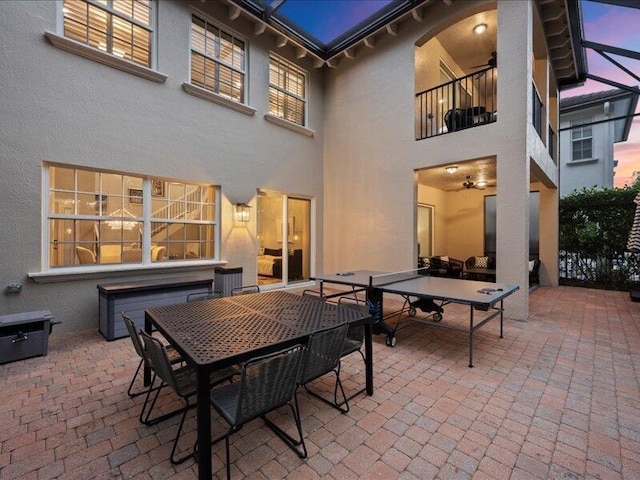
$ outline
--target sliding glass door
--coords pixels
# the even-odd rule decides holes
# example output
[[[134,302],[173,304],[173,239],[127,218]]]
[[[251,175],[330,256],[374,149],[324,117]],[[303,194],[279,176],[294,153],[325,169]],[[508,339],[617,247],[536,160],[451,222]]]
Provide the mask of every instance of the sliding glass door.
[[[311,200],[275,192],[259,191],[257,201],[257,226],[258,254],[257,258],[258,284],[264,289],[281,287],[303,281],[308,279],[310,273],[311,221]]]

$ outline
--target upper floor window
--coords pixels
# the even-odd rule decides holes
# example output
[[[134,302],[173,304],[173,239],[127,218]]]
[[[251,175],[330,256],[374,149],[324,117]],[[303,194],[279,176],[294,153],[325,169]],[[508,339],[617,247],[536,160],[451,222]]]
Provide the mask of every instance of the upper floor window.
[[[121,264],[145,264],[175,260],[215,259],[215,243],[219,233],[216,211],[218,188],[208,185],[66,166],[46,165],[49,199],[45,206],[45,215],[48,225],[45,238],[47,247],[49,268],[66,267],[82,264],[90,265]]]
[[[572,129],[572,160],[585,160],[593,158],[592,145],[592,126],[585,126],[583,127],[577,127]]]
[[[271,54],[270,59],[269,86],[269,113],[304,127],[306,123],[306,73],[294,64],[278,56]]]
[[[63,0],[63,28],[64,36],[121,58],[149,68],[152,66],[152,39],[153,35],[152,8],[152,0]]]
[[[244,103],[245,91],[245,56],[245,42],[202,19],[194,15],[192,19],[191,40],[191,83],[237,102]]]

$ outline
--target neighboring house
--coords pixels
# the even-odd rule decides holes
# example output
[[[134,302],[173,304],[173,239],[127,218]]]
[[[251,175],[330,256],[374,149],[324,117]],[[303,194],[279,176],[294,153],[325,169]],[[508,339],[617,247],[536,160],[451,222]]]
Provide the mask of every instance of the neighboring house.
[[[565,98],[560,100],[560,195],[565,196],[582,189],[596,187],[612,189],[616,164],[614,157],[614,144],[627,140],[638,101],[640,89],[635,93],[620,89],[613,89]],[[612,121],[605,120],[627,116],[618,120]]]
[[[21,293],[5,294],[0,313],[50,309],[65,331],[93,328],[98,324],[97,284],[212,270],[217,265],[242,265],[245,285],[261,281],[265,288],[300,286],[315,272],[354,269],[402,270],[415,267],[418,204],[430,204],[433,217],[433,254],[476,256],[484,249],[483,193],[495,193],[497,281],[523,286],[505,305],[512,319],[528,317],[529,191],[539,191],[541,282],[557,285],[557,236],[558,172],[553,137],[558,128],[558,90],[583,82],[586,66],[580,43],[581,22],[579,0],[509,1],[393,1],[375,19],[326,44],[313,43],[279,17],[283,11],[260,1],[119,1],[66,0],[54,2],[0,2],[0,107],[0,180],[3,257],[2,284],[24,283]],[[445,187],[445,167],[453,164],[476,181],[481,173],[491,186],[485,191]],[[484,25],[485,38],[471,32],[476,25]]]

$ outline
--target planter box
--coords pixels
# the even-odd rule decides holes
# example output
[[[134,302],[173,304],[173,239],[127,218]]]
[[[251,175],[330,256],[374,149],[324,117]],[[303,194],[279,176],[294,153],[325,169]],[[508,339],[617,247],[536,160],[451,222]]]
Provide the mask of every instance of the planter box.
[[[99,292],[99,331],[109,341],[129,336],[121,314],[123,310],[133,319],[137,328],[144,328],[144,309],[186,302],[186,297],[193,293],[211,293],[213,278],[209,277],[173,277],[157,280],[150,280],[122,283],[97,285]]]

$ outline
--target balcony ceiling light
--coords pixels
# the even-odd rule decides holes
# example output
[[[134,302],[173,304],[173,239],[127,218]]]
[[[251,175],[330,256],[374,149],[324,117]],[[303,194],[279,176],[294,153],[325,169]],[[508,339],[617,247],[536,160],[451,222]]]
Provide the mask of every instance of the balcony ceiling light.
[[[484,33],[487,29],[487,24],[485,23],[480,23],[473,28],[473,32],[476,34],[480,35]]]
[[[452,165],[445,168],[445,170],[448,172],[446,173],[452,174],[456,172],[458,168],[456,165]]]

